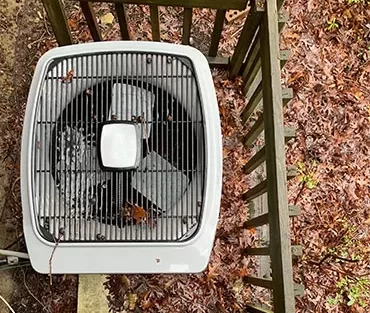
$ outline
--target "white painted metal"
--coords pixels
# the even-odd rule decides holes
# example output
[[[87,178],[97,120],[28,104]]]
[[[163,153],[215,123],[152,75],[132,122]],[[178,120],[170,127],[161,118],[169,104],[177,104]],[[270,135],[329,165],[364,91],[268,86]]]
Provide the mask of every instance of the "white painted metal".
[[[105,124],[102,128],[100,147],[101,160],[104,167],[123,169],[128,168],[134,168],[137,164],[139,157],[140,150],[138,137],[142,135],[134,124],[118,123],[113,123],[111,124]],[[120,144],[125,141],[125,145]]]
[[[51,61],[58,57],[67,57],[71,55],[84,55],[93,52],[99,53],[122,52],[167,53],[190,58],[193,63],[196,78],[200,87],[199,95],[203,108],[205,136],[205,154],[206,175],[203,193],[204,201],[204,206],[199,228],[193,236],[186,234],[181,242],[154,242],[146,243],[142,242],[128,243],[113,242],[95,243],[73,243],[61,242],[56,249],[52,261],[53,273],[177,273],[200,272],[207,266],[213,243],[219,211],[221,193],[222,173],[222,148],[220,122],[216,96],[210,71],[206,58],[197,50],[190,47],[163,43],[143,42],[100,42],[57,48],[49,51],[41,58],[36,68],[29,95],[22,138],[21,177],[23,216],[24,231],[32,266],[41,273],[49,273],[49,259],[55,245],[42,237],[39,232],[32,197],[32,176],[30,158],[35,148],[32,142],[38,97],[42,90],[43,78]],[[60,69],[57,67],[51,76],[59,74]],[[177,89],[169,84],[169,89],[173,88],[173,94]],[[71,92],[67,97],[74,96]]]

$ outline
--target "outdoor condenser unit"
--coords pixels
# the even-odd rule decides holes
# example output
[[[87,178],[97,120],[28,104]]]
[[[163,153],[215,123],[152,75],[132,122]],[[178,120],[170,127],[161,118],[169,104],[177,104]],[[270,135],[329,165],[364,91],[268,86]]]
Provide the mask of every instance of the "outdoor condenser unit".
[[[206,58],[198,51],[191,47],[162,43],[134,42],[100,42],[56,48],[46,53],[38,62],[29,94],[23,130],[21,179],[25,237],[32,265],[38,272],[49,273],[49,259],[51,259],[53,273],[178,273],[203,271],[208,262],[214,239],[220,204],[222,173],[222,155],[219,113],[212,78]]]

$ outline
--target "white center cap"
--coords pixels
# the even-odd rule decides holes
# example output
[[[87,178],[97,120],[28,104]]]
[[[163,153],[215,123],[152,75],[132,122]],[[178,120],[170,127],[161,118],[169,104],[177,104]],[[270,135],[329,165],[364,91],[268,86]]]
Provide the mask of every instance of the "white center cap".
[[[103,125],[101,134],[100,145],[100,154],[103,167],[114,169],[127,169],[136,167],[138,165],[140,149],[139,144],[140,144],[138,130],[137,126],[132,123],[111,123]]]

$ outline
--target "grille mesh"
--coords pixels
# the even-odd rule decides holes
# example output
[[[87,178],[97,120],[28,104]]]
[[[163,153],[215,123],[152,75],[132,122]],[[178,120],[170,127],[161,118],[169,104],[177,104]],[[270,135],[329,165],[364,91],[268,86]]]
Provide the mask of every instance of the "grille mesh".
[[[205,160],[203,116],[194,69],[189,59],[172,55],[132,53],[111,53],[73,56],[67,59],[57,59],[50,63],[42,84],[37,102],[37,112],[34,125],[34,151],[32,161],[34,209],[40,233],[52,242],[62,228],[64,234],[62,241],[76,242],[127,241],[179,241],[188,239],[199,227],[203,204],[203,190],[205,175]],[[102,125],[109,121],[133,121],[140,129],[141,162],[136,169],[123,171],[103,171],[99,165],[99,142]]]

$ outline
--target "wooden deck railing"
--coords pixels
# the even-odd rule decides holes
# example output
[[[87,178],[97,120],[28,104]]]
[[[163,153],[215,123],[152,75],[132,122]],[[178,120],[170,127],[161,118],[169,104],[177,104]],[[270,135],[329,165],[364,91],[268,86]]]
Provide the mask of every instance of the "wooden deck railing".
[[[227,68],[229,64],[229,58],[217,57],[217,54],[225,17],[226,11],[230,9],[243,10],[247,6],[248,0],[213,0],[211,1],[201,0],[107,0],[81,0],[79,2],[91,34],[94,41],[101,41],[102,37],[96,17],[92,7],[92,2],[109,2],[114,3],[114,7],[116,12],[121,34],[121,39],[126,40],[130,40],[131,36],[127,20],[124,4],[140,4],[149,5],[150,9],[150,19],[152,30],[152,37],[153,41],[160,41],[160,29],[159,6],[175,6],[184,7],[182,44],[188,45],[190,41],[190,33],[192,22],[192,9],[198,7],[216,9],[216,15],[213,28],[209,50],[207,57],[211,67],[219,67]],[[67,21],[62,0],[42,0],[59,45],[69,45],[73,43],[72,36]]]
[[[269,245],[261,247],[250,247],[244,250],[246,255],[270,256],[271,272],[271,279],[249,276],[245,277],[245,282],[257,286],[272,290],[274,312],[295,312],[295,296],[302,292],[302,287],[293,283],[292,262],[292,256],[298,256],[302,254],[301,246],[292,246],[290,237],[289,218],[300,214],[300,207],[288,205],[286,184],[288,179],[296,176],[296,168],[286,168],[285,159],[285,143],[295,137],[295,129],[283,127],[283,107],[289,102],[293,95],[292,90],[281,88],[281,70],[290,56],[290,52],[279,50],[279,34],[288,16],[284,13],[279,13],[283,1],[269,0],[253,2],[230,64],[230,76],[243,75],[243,93],[249,95],[249,100],[240,117],[245,125],[256,111],[258,117],[252,124],[249,131],[244,138],[245,148],[250,148],[257,138],[264,134],[264,146],[260,147],[249,160],[244,167],[245,173],[249,175],[259,167],[264,165],[266,178],[244,193],[244,200],[248,202],[266,193],[267,198],[267,213],[255,217],[245,222],[244,226],[247,230],[268,224],[269,234]],[[267,309],[252,304],[247,306],[247,312],[273,312]],[[262,114],[258,115],[258,111],[262,102]]]
[[[259,115],[244,138],[245,147],[250,149],[257,138],[264,134],[264,146],[257,151],[244,166],[245,175],[250,175],[259,167],[264,166],[266,178],[244,193],[243,198],[247,203],[263,195],[267,196],[267,212],[246,221],[243,226],[247,229],[268,225],[269,233],[269,246],[245,248],[244,254],[252,256],[270,256],[271,272],[271,279],[249,276],[245,277],[245,283],[273,290],[273,310],[277,313],[292,313],[296,310],[294,298],[303,288],[293,283],[292,256],[302,254],[301,248],[290,244],[289,217],[299,215],[299,207],[288,205],[286,185],[287,180],[295,176],[296,171],[293,167],[286,169],[285,158],[285,143],[295,137],[295,129],[283,127],[283,106],[287,104],[292,97],[292,90],[281,88],[281,69],[285,64],[290,55],[289,51],[279,51],[279,33],[287,19],[287,15],[280,11],[284,0],[186,0],[80,0],[80,5],[94,41],[103,40],[91,2],[113,2],[116,11],[122,39],[131,40],[124,4],[145,4],[150,6],[150,17],[152,28],[152,39],[160,42],[159,6],[177,6],[184,7],[182,44],[189,44],[192,19],[192,8],[197,7],[217,9],[211,40],[207,57],[211,67],[225,67],[229,69],[231,78],[241,75],[243,79],[243,92],[250,99],[241,114],[242,123],[247,123],[262,103],[263,113]],[[251,6],[239,39],[231,59],[217,57],[217,53],[224,21],[226,10],[230,9],[241,10],[246,7],[248,1]],[[62,0],[42,0],[55,34],[57,40],[60,45],[69,45],[73,42],[64,11]],[[254,304],[250,304],[246,307],[247,312],[273,312]]]

